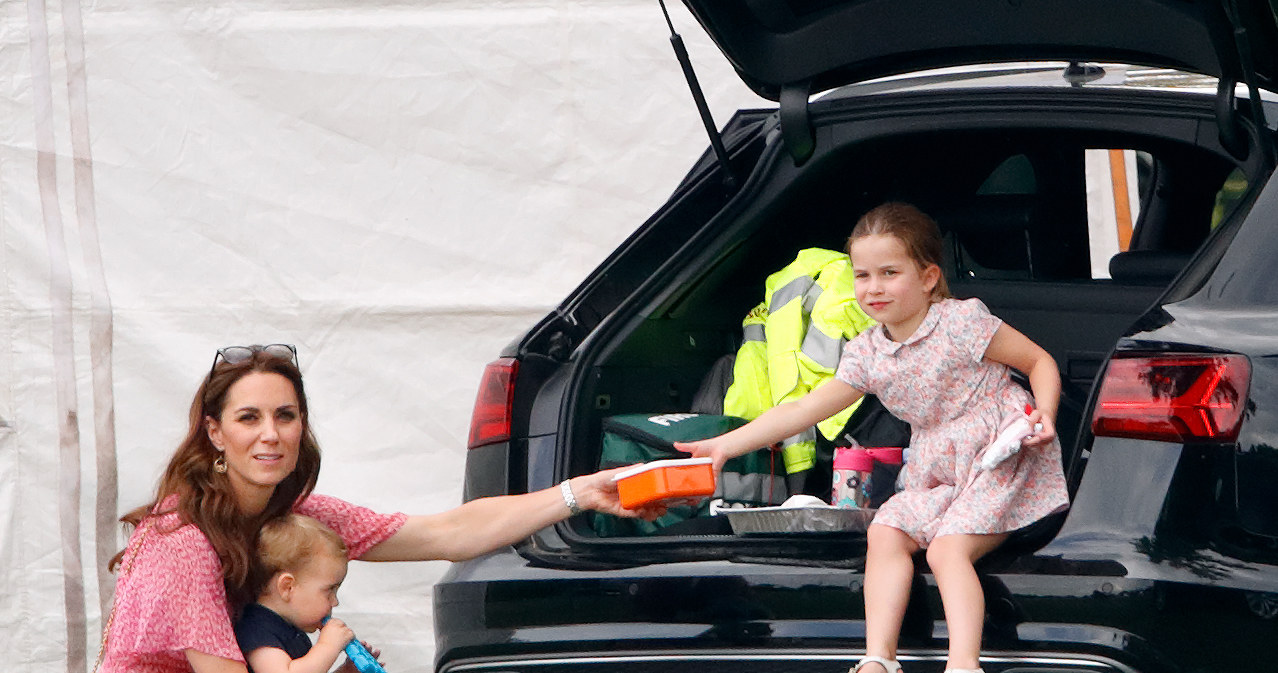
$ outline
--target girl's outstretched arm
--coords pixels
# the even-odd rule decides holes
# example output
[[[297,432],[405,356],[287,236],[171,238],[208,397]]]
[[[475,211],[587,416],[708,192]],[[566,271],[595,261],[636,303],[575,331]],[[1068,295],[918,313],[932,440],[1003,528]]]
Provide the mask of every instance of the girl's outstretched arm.
[[[1061,390],[1060,374],[1055,361],[1043,348],[1015,329],[1005,323],[997,329],[986,349],[985,358],[1014,368],[1026,374],[1035,400],[1035,408],[1030,417],[1030,424],[1041,423],[1043,428],[1023,441],[1024,445],[1034,447],[1047,445],[1056,438],[1055,422]]]
[[[746,425],[719,436],[695,442],[674,442],[675,449],[690,453],[695,457],[711,457],[714,461],[714,468],[717,474],[727,460],[773,444],[785,438],[796,434],[831,416],[860,399],[864,393],[837,379],[830,379],[801,398],[773,407]]]

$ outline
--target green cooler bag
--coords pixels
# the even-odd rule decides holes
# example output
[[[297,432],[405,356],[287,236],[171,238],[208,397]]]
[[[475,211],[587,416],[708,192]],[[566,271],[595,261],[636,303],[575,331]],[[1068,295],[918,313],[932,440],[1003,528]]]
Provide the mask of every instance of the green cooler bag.
[[[716,527],[698,525],[708,518],[711,499],[722,500],[721,506],[765,506],[779,504],[788,497],[783,464],[779,455],[766,449],[728,460],[717,481],[715,494],[695,506],[679,506],[670,508],[667,514],[652,522],[592,512],[592,526],[598,535],[608,537],[717,532]],[[688,458],[689,454],[675,450],[673,443],[711,438],[744,425],[747,420],[732,416],[683,413],[633,414],[606,417],[602,423],[602,442],[600,470],[666,459]]]

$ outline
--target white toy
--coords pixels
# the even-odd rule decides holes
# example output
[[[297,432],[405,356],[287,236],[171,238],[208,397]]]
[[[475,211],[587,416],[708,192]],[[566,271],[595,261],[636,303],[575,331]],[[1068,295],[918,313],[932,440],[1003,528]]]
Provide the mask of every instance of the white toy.
[[[983,450],[981,460],[981,468],[988,471],[994,468],[1008,458],[1020,451],[1022,440],[1031,436],[1042,429],[1042,423],[1037,423],[1031,428],[1029,421],[1029,414],[1033,411],[1032,406],[1027,404],[1023,415],[1010,416],[1003,421],[1003,426],[995,440]]]

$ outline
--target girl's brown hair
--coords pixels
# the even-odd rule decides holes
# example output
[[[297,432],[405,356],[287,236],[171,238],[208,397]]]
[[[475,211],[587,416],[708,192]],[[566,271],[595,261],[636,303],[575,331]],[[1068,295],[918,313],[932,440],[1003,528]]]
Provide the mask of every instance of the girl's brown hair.
[[[297,502],[309,495],[315,486],[320,466],[320,451],[309,425],[308,406],[300,372],[292,361],[258,350],[250,358],[234,363],[219,361],[198,389],[190,407],[188,432],[172,457],[161,479],[153,501],[124,515],[120,520],[137,527],[147,515],[162,515],[177,511],[180,525],[194,524],[203,532],[220,558],[229,605],[233,613],[254,599],[249,582],[257,532],[265,522],[288,513]],[[296,467],[275,489],[264,511],[257,516],[246,516],[239,512],[231,485],[225,474],[216,474],[212,465],[219,454],[209,438],[205,422],[206,417],[220,420],[230,388],[243,377],[255,372],[280,374],[291,382],[297,397],[303,428]],[[125,554],[123,550],[110,561],[108,568],[114,570]],[[176,496],[176,504],[164,504],[171,496]]]
[[[298,514],[288,514],[265,523],[257,536],[256,557],[249,584],[254,596],[258,597],[276,574],[282,572],[299,573],[311,559],[323,554],[344,561],[348,559],[348,550],[343,540],[335,531],[316,519]]]
[[[849,237],[846,248],[850,255],[851,244],[861,238],[872,235],[890,235],[901,241],[910,257],[923,269],[930,265],[934,265],[941,269],[937,283],[932,291],[932,301],[936,302],[951,297],[941,263],[943,256],[943,248],[939,227],[933,219],[913,205],[900,202],[888,202],[874,208],[860,218]]]

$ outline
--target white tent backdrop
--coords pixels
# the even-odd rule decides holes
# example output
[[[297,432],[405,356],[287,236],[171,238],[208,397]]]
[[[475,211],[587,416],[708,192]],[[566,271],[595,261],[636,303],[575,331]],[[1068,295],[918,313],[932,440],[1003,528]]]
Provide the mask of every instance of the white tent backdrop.
[[[656,0],[435,0],[415,3],[372,0],[97,0],[0,0],[0,112],[0,383],[0,644],[14,669],[81,672],[92,668],[113,576],[103,572],[104,559],[124,544],[117,515],[148,500],[167,458],[182,435],[192,393],[222,344],[297,343],[325,464],[318,490],[384,511],[432,512],[458,504],[469,414],[481,369],[507,343],[551,308],[664,200],[707,143],[675,60]],[[337,612],[400,673],[432,670],[431,586],[447,565],[439,563],[353,565]],[[678,3],[670,9],[689,46],[719,124],[738,107],[760,104]]]

